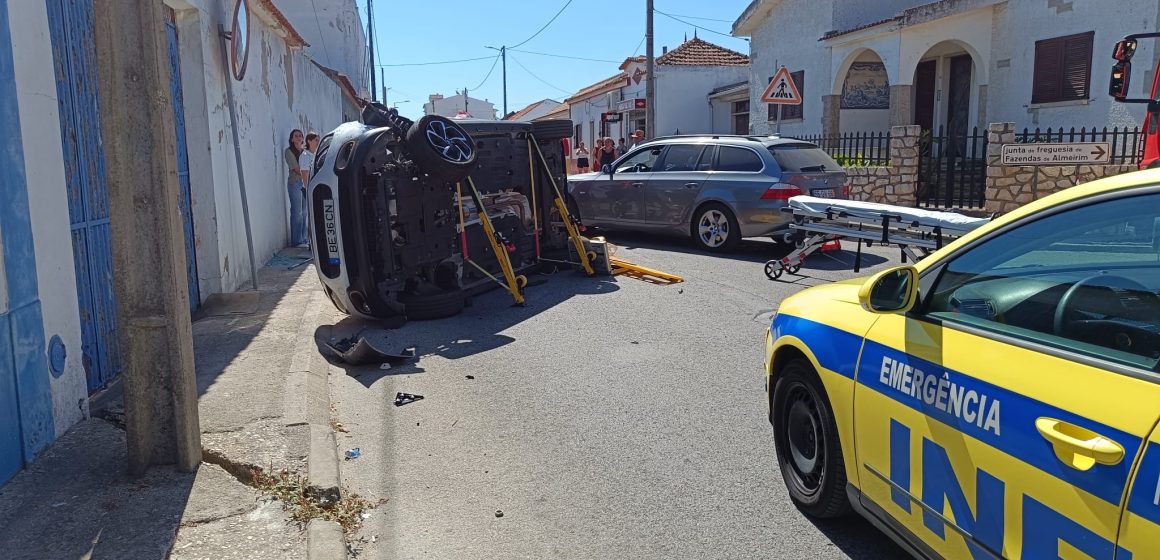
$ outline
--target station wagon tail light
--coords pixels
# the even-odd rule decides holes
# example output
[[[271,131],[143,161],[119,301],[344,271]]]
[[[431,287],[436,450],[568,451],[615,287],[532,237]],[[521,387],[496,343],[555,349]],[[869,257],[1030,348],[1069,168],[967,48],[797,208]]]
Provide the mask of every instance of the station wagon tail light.
[[[850,183],[848,182],[842,186],[841,191],[841,197],[845,199],[849,198],[850,187]]]
[[[785,183],[775,183],[769,187],[761,197],[762,200],[787,200],[794,196],[802,195],[802,190],[798,187],[794,185]]]

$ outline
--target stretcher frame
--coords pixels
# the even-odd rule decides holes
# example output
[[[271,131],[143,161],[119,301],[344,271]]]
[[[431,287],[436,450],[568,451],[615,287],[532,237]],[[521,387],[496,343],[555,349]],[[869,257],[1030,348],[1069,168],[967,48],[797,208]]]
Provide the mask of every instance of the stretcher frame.
[[[767,261],[764,267],[765,275],[771,280],[777,280],[785,273],[796,274],[807,257],[821,249],[825,244],[842,239],[857,240],[854,273],[860,272],[863,242],[868,248],[874,244],[899,246],[902,262],[916,262],[979,226],[924,223],[917,219],[888,211],[856,210],[840,206],[830,206],[821,211],[792,206],[780,210],[792,215],[791,230],[795,232],[795,249],[784,257]]]

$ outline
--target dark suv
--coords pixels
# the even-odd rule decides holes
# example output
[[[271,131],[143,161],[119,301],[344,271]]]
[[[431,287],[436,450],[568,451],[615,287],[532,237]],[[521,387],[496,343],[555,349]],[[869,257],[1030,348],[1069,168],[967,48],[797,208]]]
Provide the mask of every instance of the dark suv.
[[[803,194],[817,197],[844,198],[848,196],[847,175],[844,169],[815,144],[791,138],[772,136],[691,135],[660,138],[632,149],[609,167],[599,172],[570,176],[569,183],[570,196],[586,226],[662,231],[691,236],[700,247],[711,250],[729,249],[745,237],[770,237],[791,242],[789,216],[781,211],[790,197]]]
[[[571,120],[557,120],[532,123],[504,121],[459,121],[429,114],[415,123],[380,105],[369,105],[359,122],[345,123],[322,139],[308,192],[313,258],[326,293],[340,311],[366,318],[433,318],[458,314],[470,294],[496,286],[481,269],[500,277],[500,265],[480,224],[479,213],[469,194],[469,177],[481,194],[482,202],[516,270],[525,270],[537,264],[542,253],[566,250],[567,235],[561,232],[559,215],[554,213],[551,176],[564,188],[565,156],[561,139],[571,134]],[[460,233],[461,207],[457,202],[457,184],[463,199],[463,229]],[[547,165],[539,159],[533,137]]]

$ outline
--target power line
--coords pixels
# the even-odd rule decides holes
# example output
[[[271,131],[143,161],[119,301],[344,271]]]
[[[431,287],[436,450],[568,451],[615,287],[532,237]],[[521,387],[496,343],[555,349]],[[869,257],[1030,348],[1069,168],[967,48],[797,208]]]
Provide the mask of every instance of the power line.
[[[324,53],[326,57],[328,66],[333,64],[333,61],[330,59],[325,39],[325,35],[322,30],[319,20],[317,6],[316,8],[315,0],[311,0],[311,3],[316,27],[319,32],[320,41],[322,44]]]
[[[687,15],[675,14],[676,17],[684,17],[682,18],[701,20],[728,23],[732,24],[733,20],[718,19],[694,16]]]
[[[477,90],[484,85],[492,74],[499,60],[500,56],[496,55],[494,58],[493,63],[489,70],[479,85],[477,85],[469,89],[473,90]]]
[[[654,12],[679,22],[693,27],[700,30],[735,39],[746,40],[748,39],[733,36],[729,34],[706,28],[681,19],[659,10],[654,10]]]
[[[573,92],[560,88],[544,80],[533,73],[513,56],[511,58],[513,62],[514,62],[532,77],[539,81],[545,85],[566,94],[570,95],[575,92]]]
[[[530,41],[544,31],[551,23],[555,21],[562,12],[571,4],[573,0],[567,0],[557,13],[533,35],[527,39],[509,48],[517,48]]]
[[[643,45],[646,38],[644,35],[641,40],[638,44],[633,50],[633,56],[637,56],[642,45]]]
[[[619,63],[620,61],[597,59],[555,54],[530,51],[522,50],[518,50],[514,48],[508,48],[509,51],[517,52],[542,56],[566,59],[595,62],[606,63]]]
[[[464,59],[443,61],[411,63],[391,64],[377,64],[376,67],[401,67],[420,66],[439,65],[469,62],[492,59],[491,55],[482,57]]]

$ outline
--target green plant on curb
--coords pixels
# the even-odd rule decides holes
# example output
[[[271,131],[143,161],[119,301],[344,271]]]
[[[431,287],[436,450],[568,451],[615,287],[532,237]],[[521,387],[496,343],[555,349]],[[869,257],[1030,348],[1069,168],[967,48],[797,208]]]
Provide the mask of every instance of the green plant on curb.
[[[270,473],[260,468],[250,468],[254,487],[280,501],[293,520],[299,523],[304,524],[313,519],[319,519],[338,522],[347,534],[351,534],[361,527],[364,513],[386,502],[386,498],[372,502],[352,492],[343,492],[338,500],[332,502],[312,491],[308,479],[302,475],[285,469]]]
[[[853,156],[848,156],[840,154],[834,156],[835,161],[842,167],[870,167],[871,165],[869,160],[860,152],[859,152]]]

